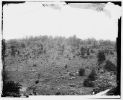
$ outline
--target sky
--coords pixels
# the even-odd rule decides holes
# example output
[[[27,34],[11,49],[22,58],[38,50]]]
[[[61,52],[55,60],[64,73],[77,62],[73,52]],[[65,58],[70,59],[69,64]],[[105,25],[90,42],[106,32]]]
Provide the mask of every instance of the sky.
[[[44,2],[45,6],[44,4],[43,6],[41,2],[36,3],[34,2],[27,2],[23,4],[15,4],[5,5],[3,8],[3,38],[7,40],[17,38],[15,39],[22,38],[28,36],[33,36],[46,35],[55,37],[56,36],[60,36],[69,37],[75,35],[79,38],[84,39],[90,38],[94,38],[98,40],[101,39],[107,40],[106,39],[112,40],[116,40],[116,38],[118,34],[118,26],[117,21],[121,14],[121,8],[118,6],[111,3],[103,4],[97,6],[93,6],[93,4],[70,4],[68,5],[63,2],[57,3],[59,2],[53,2],[56,3],[52,6],[50,2]],[[96,8],[100,8],[98,7],[103,7],[103,11],[97,11]]]

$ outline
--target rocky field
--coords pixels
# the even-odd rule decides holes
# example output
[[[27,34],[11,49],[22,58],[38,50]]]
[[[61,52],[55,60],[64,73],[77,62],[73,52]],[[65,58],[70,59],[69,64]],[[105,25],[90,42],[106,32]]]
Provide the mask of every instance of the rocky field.
[[[27,95],[25,96],[34,95],[92,95],[93,92],[97,93],[104,90],[111,88],[117,87],[117,61],[116,42],[114,41],[104,40],[100,40],[98,41],[94,39],[81,40],[75,36],[69,38],[59,37],[52,38],[52,37],[45,36],[41,36],[39,37],[31,37],[23,39],[4,41],[3,48],[4,48],[3,53],[3,89],[2,96],[14,96]],[[11,88],[14,88],[15,90],[6,88],[11,86]]]

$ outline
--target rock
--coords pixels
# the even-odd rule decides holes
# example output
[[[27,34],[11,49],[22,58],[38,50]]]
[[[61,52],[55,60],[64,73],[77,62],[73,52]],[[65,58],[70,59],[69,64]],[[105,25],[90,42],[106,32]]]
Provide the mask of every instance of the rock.
[[[20,92],[25,92],[27,89],[27,87],[22,87],[20,90]]]
[[[76,77],[70,77],[69,80],[71,80],[75,78]]]
[[[69,76],[75,76],[75,73],[69,73]]]
[[[84,91],[80,90],[79,93],[80,94],[84,94]]]
[[[76,87],[76,84],[69,84],[69,86],[74,87]]]

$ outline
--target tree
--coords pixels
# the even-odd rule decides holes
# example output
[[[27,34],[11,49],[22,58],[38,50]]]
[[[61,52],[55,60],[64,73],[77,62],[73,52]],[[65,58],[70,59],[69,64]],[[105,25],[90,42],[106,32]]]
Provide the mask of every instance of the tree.
[[[87,54],[89,57],[90,54],[89,47],[87,50]]]
[[[94,81],[97,79],[97,75],[95,71],[96,70],[92,70],[89,76],[84,80],[83,85],[86,87],[95,87]]]
[[[83,58],[85,54],[85,50],[86,51],[84,47],[82,46],[80,49],[80,53]]]
[[[85,74],[85,69],[81,68],[79,70],[79,76],[84,76]]]
[[[97,56],[98,60],[98,64],[100,67],[100,63],[101,64],[106,60],[104,51],[99,51]]]
[[[96,71],[94,70],[93,69],[88,77],[91,81],[95,81],[97,77]]]
[[[15,97],[20,97],[20,91],[19,90],[21,85],[18,83],[16,83],[12,81],[8,82],[4,82],[3,85],[2,97],[8,97],[6,96]]]
[[[95,87],[94,82],[92,82],[89,78],[85,78],[87,79],[84,79],[83,85],[86,87],[94,87],[94,85]]]
[[[107,60],[105,65],[104,67],[107,71],[111,72],[109,71],[113,71],[116,75],[117,69],[117,68],[111,61]]]

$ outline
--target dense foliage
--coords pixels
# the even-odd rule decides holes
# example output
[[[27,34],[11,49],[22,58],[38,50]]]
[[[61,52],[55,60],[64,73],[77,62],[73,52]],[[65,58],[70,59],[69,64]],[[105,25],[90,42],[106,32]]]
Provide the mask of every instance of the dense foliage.
[[[20,95],[20,91],[19,90],[21,85],[18,83],[11,81],[7,82],[6,81],[3,85],[2,97],[19,97]]]

